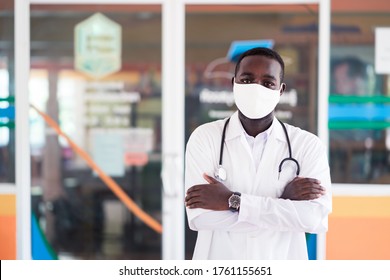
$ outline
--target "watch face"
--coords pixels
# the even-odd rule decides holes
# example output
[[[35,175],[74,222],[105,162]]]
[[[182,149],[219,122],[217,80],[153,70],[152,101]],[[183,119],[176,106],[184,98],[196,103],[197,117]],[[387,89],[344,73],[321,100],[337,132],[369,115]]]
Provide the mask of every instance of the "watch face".
[[[233,194],[229,199],[229,207],[231,208],[238,209],[240,207],[240,203],[241,199],[239,195]]]

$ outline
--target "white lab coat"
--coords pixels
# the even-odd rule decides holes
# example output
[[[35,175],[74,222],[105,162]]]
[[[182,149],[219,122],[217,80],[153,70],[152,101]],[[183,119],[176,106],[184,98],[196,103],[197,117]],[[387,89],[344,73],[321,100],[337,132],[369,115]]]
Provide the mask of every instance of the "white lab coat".
[[[227,128],[223,157],[223,166],[227,173],[227,179],[223,182],[230,190],[242,192],[240,212],[236,213],[229,211],[215,211],[203,209],[187,209],[189,227],[198,233],[193,259],[308,259],[305,232],[314,233],[326,232],[328,225],[328,215],[331,211],[332,206],[331,197],[331,182],[326,150],[320,141],[315,135],[290,125],[286,125],[291,144],[293,157],[298,160],[301,168],[299,176],[315,178],[321,181],[321,185],[327,189],[327,194],[318,199],[307,201],[292,201],[279,198],[285,187],[295,176],[295,165],[290,161],[286,162],[279,177],[278,166],[282,159],[288,157],[288,149],[286,137],[280,124],[275,118],[272,130],[269,135],[259,166],[256,168],[238,116],[237,111],[232,116]],[[207,183],[202,176],[203,172],[213,176],[218,166],[220,151],[221,136],[225,120],[220,120],[202,125],[193,132],[187,144],[186,155],[185,186],[186,190],[194,185]]]

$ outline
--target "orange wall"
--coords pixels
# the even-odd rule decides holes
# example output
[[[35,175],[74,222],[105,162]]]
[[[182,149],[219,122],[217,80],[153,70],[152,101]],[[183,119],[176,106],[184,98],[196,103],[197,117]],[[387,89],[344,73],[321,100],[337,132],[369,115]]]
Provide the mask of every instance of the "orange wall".
[[[390,259],[390,197],[333,197],[333,212],[329,218],[329,229],[326,241],[326,258],[336,260],[350,259],[351,260],[375,260]]]
[[[16,204],[15,195],[0,195],[0,259],[4,260],[9,259],[16,259]]]

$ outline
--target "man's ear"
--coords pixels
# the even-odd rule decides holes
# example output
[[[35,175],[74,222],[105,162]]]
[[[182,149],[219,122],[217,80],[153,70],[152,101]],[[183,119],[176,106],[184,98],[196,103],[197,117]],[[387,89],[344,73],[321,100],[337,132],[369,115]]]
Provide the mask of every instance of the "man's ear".
[[[282,95],[286,89],[286,84],[284,83],[282,83],[280,89],[280,95]]]

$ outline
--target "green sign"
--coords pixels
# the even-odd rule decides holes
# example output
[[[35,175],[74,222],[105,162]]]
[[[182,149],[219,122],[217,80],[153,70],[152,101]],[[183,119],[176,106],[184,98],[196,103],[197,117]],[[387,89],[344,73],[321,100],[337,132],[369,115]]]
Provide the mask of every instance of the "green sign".
[[[100,13],[97,13],[87,19],[76,25],[75,30],[75,69],[87,74],[94,78],[100,78],[116,72],[121,69],[121,43],[122,29],[120,25]]]

